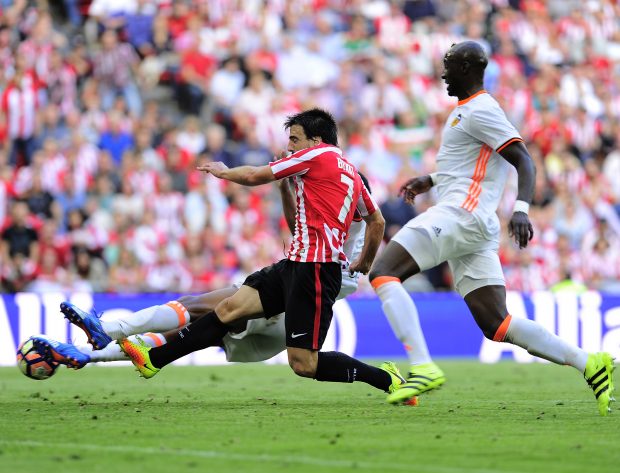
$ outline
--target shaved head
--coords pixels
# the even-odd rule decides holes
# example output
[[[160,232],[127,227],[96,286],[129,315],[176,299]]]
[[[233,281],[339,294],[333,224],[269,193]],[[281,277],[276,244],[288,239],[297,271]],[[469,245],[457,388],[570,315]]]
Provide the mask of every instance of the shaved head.
[[[481,45],[474,41],[465,41],[457,44],[454,44],[446,54],[446,59],[452,59],[458,62],[468,62],[472,68],[478,68],[483,72],[489,62],[485,51]]]
[[[487,54],[481,45],[474,41],[465,41],[457,44],[453,44],[444,57],[444,70],[442,77],[447,85],[449,95],[459,97],[460,100],[469,96],[481,89],[483,84],[484,72],[488,62]]]

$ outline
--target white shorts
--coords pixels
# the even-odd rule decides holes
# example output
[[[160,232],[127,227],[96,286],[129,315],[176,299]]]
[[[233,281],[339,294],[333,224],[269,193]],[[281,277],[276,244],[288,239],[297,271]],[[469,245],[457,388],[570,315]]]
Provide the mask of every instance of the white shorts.
[[[434,206],[408,222],[392,239],[407,250],[422,270],[427,270],[447,260],[453,273],[456,289],[463,297],[474,290],[489,285],[506,285],[498,254],[499,242],[499,226],[492,221],[492,228],[486,227],[471,213],[459,207],[447,206]]]
[[[223,337],[224,349],[227,361],[232,362],[254,362],[267,360],[280,353],[286,349],[286,338],[284,314],[280,314],[269,319],[261,318],[249,320],[245,331],[236,334],[228,333]],[[347,271],[343,269],[342,285],[337,300],[343,299],[357,290],[359,273],[352,275]]]

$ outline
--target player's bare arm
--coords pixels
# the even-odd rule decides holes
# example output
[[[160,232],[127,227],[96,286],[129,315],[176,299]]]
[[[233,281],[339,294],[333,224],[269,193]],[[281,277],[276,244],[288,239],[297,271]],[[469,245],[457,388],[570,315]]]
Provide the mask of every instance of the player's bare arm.
[[[530,204],[533,197],[536,173],[536,169],[534,163],[525,146],[522,142],[514,142],[502,150],[500,154],[504,159],[514,166],[518,174],[518,191],[517,200]],[[525,248],[534,235],[533,227],[526,212],[516,209],[511,218],[509,225],[509,232],[515,239],[520,248]]]
[[[420,194],[428,192],[433,186],[433,181],[430,175],[425,175],[410,179],[400,187],[399,196],[403,196],[406,202],[413,205],[416,196]]]
[[[364,240],[364,245],[358,259],[351,264],[349,268],[350,272],[359,272],[366,275],[369,272],[379,247],[384,235],[385,221],[380,210],[378,209],[370,215],[363,217],[366,224],[366,228]]]
[[[239,184],[249,186],[255,186],[265,184],[276,180],[269,165],[261,166],[241,166],[233,168],[229,168],[223,162],[210,162],[197,167],[198,170],[213,175],[218,178],[230,181]]]

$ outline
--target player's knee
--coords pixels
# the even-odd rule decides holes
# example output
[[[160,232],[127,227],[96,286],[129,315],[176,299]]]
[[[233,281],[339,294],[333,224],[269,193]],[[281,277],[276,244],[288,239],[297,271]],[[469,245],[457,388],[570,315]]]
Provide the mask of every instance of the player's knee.
[[[219,319],[224,323],[229,323],[237,319],[240,312],[238,308],[237,308],[231,303],[230,298],[227,298],[222,301],[215,307],[215,311]]]

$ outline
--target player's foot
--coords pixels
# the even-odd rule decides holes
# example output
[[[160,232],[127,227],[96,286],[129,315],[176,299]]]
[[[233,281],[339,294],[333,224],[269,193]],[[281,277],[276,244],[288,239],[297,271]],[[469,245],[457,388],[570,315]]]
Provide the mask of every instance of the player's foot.
[[[32,338],[35,347],[47,361],[51,361],[62,364],[75,369],[80,369],[90,362],[90,356],[81,352],[73,345],[56,341],[43,336],[37,336]]]
[[[141,376],[147,379],[156,375],[161,369],[153,366],[150,360],[149,352],[152,348],[147,345],[138,337],[139,344],[134,343],[126,339],[119,340],[118,343],[121,349],[129,358],[134,365]]]
[[[388,395],[387,402],[392,404],[405,403],[409,403],[412,399],[420,394],[437,388],[445,382],[445,376],[442,370],[434,363],[430,362],[422,365],[413,365],[410,369],[406,382],[396,391]]]
[[[437,388],[445,383],[446,379],[444,373],[434,362],[424,364],[411,366],[407,378],[407,384],[418,385],[419,394]]]
[[[393,362],[387,361],[380,364],[379,368],[385,371],[390,375],[392,382],[388,389],[388,392],[391,393],[397,390],[401,385],[405,383],[405,380],[402,376],[397,366]]]
[[[105,333],[99,319],[100,315],[96,314],[94,311],[90,314],[82,310],[73,304],[63,301],[60,305],[60,309],[66,319],[71,323],[82,329],[88,338],[88,342],[92,345],[95,350],[100,350],[106,347],[113,339]]]
[[[592,389],[597,400],[599,412],[601,416],[605,416],[611,411],[610,407],[610,403],[616,400],[613,396],[614,390],[613,380],[614,360],[610,353],[600,352],[588,355],[586,367],[584,371],[584,377],[589,385]]]

